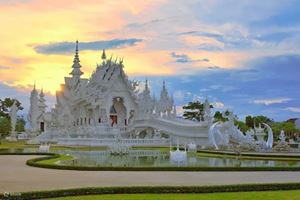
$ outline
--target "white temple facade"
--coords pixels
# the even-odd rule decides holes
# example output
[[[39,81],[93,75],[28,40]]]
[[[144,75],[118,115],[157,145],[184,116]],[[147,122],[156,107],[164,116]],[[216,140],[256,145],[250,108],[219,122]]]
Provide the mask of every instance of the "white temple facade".
[[[123,60],[110,58],[107,58],[104,49],[101,58],[101,64],[96,66],[96,68],[89,79],[82,78],[83,73],[80,64],[78,48],[78,42],[76,42],[76,47],[74,59],[70,76],[64,78],[64,82],[61,86],[61,90],[56,92],[56,103],[50,112],[46,112],[46,106],[43,90],[39,95],[35,87],[34,87],[31,93],[30,100],[30,109],[28,118],[31,132],[42,132],[34,140],[34,142],[52,142],[61,144],[88,145],[100,146],[116,138],[120,138],[132,143],[137,142],[134,140],[144,140],[145,144],[156,142],[163,143],[167,140],[176,141],[186,144],[192,142],[197,144],[208,145],[208,130],[212,122],[209,101],[206,102],[205,113],[205,120],[200,122],[181,119],[176,116],[176,108],[172,97],[168,92],[165,81],[162,83],[162,87],[159,99],[152,97],[147,79],[143,91],[138,90],[139,83],[128,78],[124,71],[124,67]]]

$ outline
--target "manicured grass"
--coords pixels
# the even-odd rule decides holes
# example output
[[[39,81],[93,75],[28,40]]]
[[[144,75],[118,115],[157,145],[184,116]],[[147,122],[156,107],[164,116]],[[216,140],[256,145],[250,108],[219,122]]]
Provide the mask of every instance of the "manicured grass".
[[[74,157],[70,155],[59,155],[59,157],[57,158],[50,159],[44,160],[37,162],[40,164],[48,164],[52,165],[50,164],[54,165],[58,163],[57,162],[66,160],[70,160],[74,159]]]
[[[218,199],[227,200],[241,200],[239,199],[248,200],[256,199],[271,200],[298,200],[300,196],[300,190],[293,190],[289,191],[275,191],[253,192],[236,192],[220,193],[198,194],[124,194],[102,195],[96,195],[80,196],[72,197],[52,198],[46,200],[104,200],[146,200],[150,199],[161,200],[220,200]]]
[[[1,140],[0,147],[0,149],[10,149],[10,148],[14,149],[12,148],[16,149],[31,148],[38,147],[38,145],[29,145],[25,143],[27,142],[23,141],[16,141],[12,142],[5,140]]]
[[[40,145],[36,145],[26,144],[26,141],[17,141],[11,142],[6,140],[2,140],[0,144],[0,149],[19,149],[30,148],[34,148],[38,149]],[[108,148],[104,147],[98,147],[80,146],[65,146],[51,145],[50,147],[50,151],[65,150],[73,150],[88,151],[105,150]]]
[[[98,151],[105,150],[107,149],[107,147],[97,147],[81,146],[61,146],[53,145],[50,147],[50,151],[65,150],[73,150],[88,151],[93,151],[100,150]]]
[[[298,157],[283,157],[261,156],[252,156],[242,155],[238,157],[240,158],[238,159],[245,160],[271,160],[288,161],[300,161],[300,156]],[[224,158],[231,158],[235,159],[239,156],[236,155],[221,154],[215,153],[211,153],[201,152],[202,151],[195,153],[199,156],[204,157]]]
[[[148,147],[138,146],[134,146],[136,147],[131,147],[132,150],[156,150],[165,151],[169,151],[169,147]]]

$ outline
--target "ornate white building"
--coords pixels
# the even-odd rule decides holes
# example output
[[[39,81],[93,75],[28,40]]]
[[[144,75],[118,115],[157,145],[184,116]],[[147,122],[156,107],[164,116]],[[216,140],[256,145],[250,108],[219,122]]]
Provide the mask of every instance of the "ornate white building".
[[[40,131],[43,133],[34,139],[35,142],[56,142],[62,144],[89,145],[102,145],[109,140],[116,138],[121,138],[125,140],[129,140],[134,143],[136,139],[150,142],[161,143],[158,141],[165,141],[164,137],[174,141],[178,140],[182,143],[195,143],[204,145],[208,145],[208,130],[212,122],[210,107],[207,100],[205,110],[205,121],[197,122],[177,118],[173,99],[169,94],[164,81],[158,101],[153,96],[152,98],[147,79],[143,91],[138,91],[139,85],[138,81],[130,81],[124,71],[123,60],[110,58],[107,58],[104,49],[101,57],[102,61],[96,68],[89,79],[81,78],[82,74],[78,51],[78,42],[76,42],[76,49],[70,77],[65,77],[65,82],[61,86],[61,90],[56,92],[56,103],[54,108],[49,112],[45,112],[46,107],[43,90],[39,95],[34,86],[30,99],[30,110],[28,118],[32,132]]]

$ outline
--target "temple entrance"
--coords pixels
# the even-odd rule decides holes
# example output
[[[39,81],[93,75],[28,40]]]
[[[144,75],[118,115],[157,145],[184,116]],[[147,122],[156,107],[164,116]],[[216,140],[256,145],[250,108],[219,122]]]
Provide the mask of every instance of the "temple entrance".
[[[44,126],[44,122],[40,122],[40,131],[43,132],[44,132],[45,127]]]
[[[125,126],[127,125],[126,114],[126,107],[125,107],[123,98],[119,97],[115,97],[114,99],[113,97],[113,104],[110,109],[110,117],[111,125],[112,127],[117,126]]]

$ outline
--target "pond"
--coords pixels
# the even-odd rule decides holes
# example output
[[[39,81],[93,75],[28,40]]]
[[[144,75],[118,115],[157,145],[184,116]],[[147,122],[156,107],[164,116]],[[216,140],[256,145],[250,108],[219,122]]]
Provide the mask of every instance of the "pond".
[[[211,157],[203,156],[197,153],[187,153],[186,159],[177,160],[170,157],[169,151],[153,150],[130,150],[127,154],[123,155],[113,155],[107,151],[94,151],[62,150],[60,151],[56,151],[56,153],[64,154],[68,154],[73,156],[76,158],[74,160],[70,160],[60,161],[60,164],[64,165],[81,166],[113,167],[172,167],[176,166],[195,167],[293,167],[300,166],[300,161],[291,161],[256,159],[241,159],[238,157],[221,157],[219,156],[215,157],[212,155]]]

